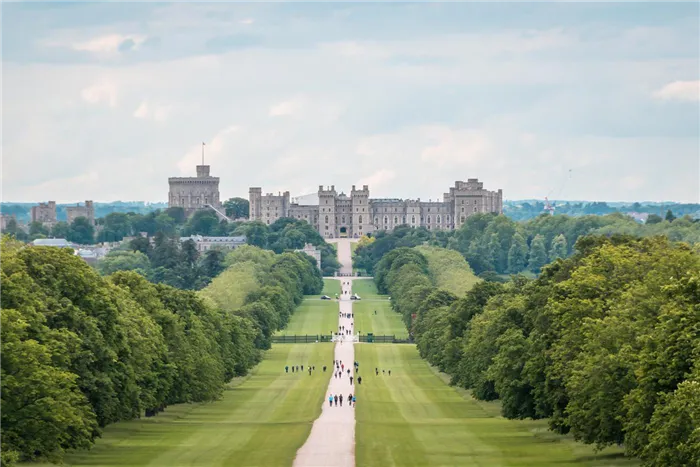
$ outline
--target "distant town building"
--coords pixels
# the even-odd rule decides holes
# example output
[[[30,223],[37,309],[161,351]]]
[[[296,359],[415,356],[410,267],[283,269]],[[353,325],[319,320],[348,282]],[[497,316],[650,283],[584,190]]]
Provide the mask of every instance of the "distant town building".
[[[321,269],[321,251],[319,250],[313,245],[307,242],[302,249],[295,250],[295,252],[299,252],[304,253],[310,256],[316,260],[317,266],[320,271]]]
[[[49,201],[46,203],[39,203],[39,205],[31,207],[31,222],[39,222],[47,226],[51,226],[57,222],[56,213],[56,201]]]
[[[76,250],[75,254],[84,260],[89,264],[94,264],[98,261],[99,257],[97,253],[93,250],[87,249],[81,249]]]
[[[636,221],[640,223],[644,223],[648,220],[649,213],[643,212],[644,213],[634,212],[627,212],[626,214],[631,217]]]
[[[263,195],[261,187],[251,187],[249,191],[250,219],[270,224],[283,217],[290,217],[307,221],[325,238],[352,237],[357,238],[377,230],[391,230],[400,225],[415,227],[423,226],[430,230],[450,230],[459,229],[469,216],[478,213],[503,213],[503,190],[489,191],[483,188],[483,183],[476,178],[457,182],[443,196],[443,201],[404,200],[396,198],[370,199],[368,184],[357,190],[353,184],[350,196],[336,192],[334,185],[327,188],[319,186],[317,204],[302,205],[291,201],[289,192]]]
[[[9,223],[14,220],[16,224],[16,216],[13,214],[0,214],[0,231],[4,231],[6,230]]]
[[[210,176],[210,165],[197,165],[196,168],[197,177],[170,177],[168,180],[169,184],[168,207],[182,207],[188,217],[198,209],[209,208],[213,208],[219,214],[222,208],[220,200],[219,185],[219,177],[214,177]]]
[[[68,224],[71,224],[75,219],[79,217],[86,217],[93,226],[95,222],[94,208],[93,201],[89,200],[86,200],[84,206],[82,206],[78,203],[74,206],[69,206],[65,208],[67,217]]]
[[[192,235],[192,236],[180,238],[181,242],[192,240],[195,244],[198,251],[203,252],[213,249],[234,249],[242,245],[246,244],[246,236],[220,237],[218,236],[214,237],[210,236]]]

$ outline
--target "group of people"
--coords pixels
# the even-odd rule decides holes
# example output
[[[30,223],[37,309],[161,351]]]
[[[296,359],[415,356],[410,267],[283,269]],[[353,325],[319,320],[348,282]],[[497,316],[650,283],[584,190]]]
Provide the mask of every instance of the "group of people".
[[[328,398],[330,408],[331,407],[340,405],[342,408],[343,402],[343,394],[337,395],[330,394]],[[348,406],[354,407],[356,402],[356,396],[350,393],[347,398]]]
[[[339,317],[342,318],[352,318],[354,317],[354,313],[347,313],[339,312]]]
[[[292,373],[303,371],[304,371],[304,365],[292,365],[291,368]],[[307,370],[309,375],[311,375],[314,370],[315,372],[315,366],[309,365],[307,365]],[[285,373],[289,373],[290,367],[289,365],[285,366]],[[326,367],[324,365],[323,369],[324,373],[326,371]]]

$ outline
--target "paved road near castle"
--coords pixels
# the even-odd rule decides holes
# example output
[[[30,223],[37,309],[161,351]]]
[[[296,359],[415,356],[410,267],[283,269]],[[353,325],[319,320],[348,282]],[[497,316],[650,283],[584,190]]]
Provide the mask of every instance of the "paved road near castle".
[[[330,467],[347,467],[355,465],[355,409],[346,402],[348,395],[355,392],[346,370],[354,377],[354,350],[351,336],[345,336],[349,340],[336,343],[334,360],[342,361],[345,366],[344,374],[339,378],[333,376],[334,369],[333,362],[327,362],[328,368],[332,371],[329,386],[323,401],[319,401],[322,405],[322,413],[314,423],[308,439],[297,453],[294,463],[294,467],[315,467],[319,466]],[[341,264],[341,274],[352,273],[352,259],[349,239],[339,239],[336,244],[338,252],[338,259]],[[338,310],[343,314],[352,313],[352,302],[350,298],[352,291],[352,277],[339,277],[342,292]],[[342,394],[344,399],[343,407],[328,406],[328,394]],[[339,326],[344,326],[354,334],[351,323],[353,319],[339,318]]]

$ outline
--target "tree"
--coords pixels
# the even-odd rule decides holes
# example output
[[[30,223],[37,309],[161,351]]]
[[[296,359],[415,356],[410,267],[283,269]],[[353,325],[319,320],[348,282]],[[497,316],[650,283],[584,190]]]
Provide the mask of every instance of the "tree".
[[[648,218],[647,216],[646,224],[651,225],[661,223],[664,219],[658,215],[654,214],[649,214]]]
[[[524,270],[527,262],[528,249],[527,244],[523,236],[518,231],[513,237],[511,246],[508,252],[508,273],[516,274]]]
[[[671,210],[670,209],[666,211],[665,220],[669,222],[673,222],[676,218]]]
[[[248,223],[246,230],[246,234],[247,242],[249,245],[256,246],[264,249],[267,245],[268,234],[268,230],[267,226],[258,221]]]
[[[67,240],[77,244],[93,244],[95,241],[95,229],[91,222],[85,217],[80,216],[74,219],[70,225],[70,231],[69,229]]]
[[[20,228],[16,220],[13,218],[7,222],[6,227],[3,231],[4,234],[7,234],[18,240],[22,241],[26,241],[28,239],[28,235]]]
[[[51,231],[50,236],[54,238],[62,238],[67,239],[70,234],[70,227],[67,222],[61,221],[53,225]]]
[[[233,219],[248,218],[249,216],[249,201],[243,198],[238,197],[234,197],[227,200],[223,203],[225,210],[226,216]]]
[[[558,258],[566,258],[568,249],[566,239],[563,234],[558,234],[553,240],[550,248],[549,255],[549,262],[556,260]]]
[[[217,235],[219,224],[219,219],[213,210],[207,209],[205,210],[199,210],[195,212],[185,225],[184,232],[187,235],[191,235],[196,234],[208,236],[209,235]]]
[[[29,223],[29,234],[30,238],[44,238],[49,235],[49,230],[45,227],[43,223],[36,221]]]
[[[117,271],[136,271],[143,275],[147,275],[150,270],[150,263],[148,257],[140,251],[125,251],[115,250],[110,252],[102,259],[97,264],[97,269],[103,275],[109,275]]]
[[[545,240],[543,236],[538,233],[533,239],[530,246],[530,251],[528,268],[535,273],[539,273],[541,269],[547,262],[547,255],[545,245]]]

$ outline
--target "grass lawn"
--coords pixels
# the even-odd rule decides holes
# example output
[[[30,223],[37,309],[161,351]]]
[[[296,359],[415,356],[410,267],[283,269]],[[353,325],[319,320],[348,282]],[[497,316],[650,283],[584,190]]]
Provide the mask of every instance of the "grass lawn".
[[[315,365],[317,369],[332,359],[333,344],[275,345],[249,378],[231,384],[222,399],[213,403],[195,404],[183,404],[167,408],[165,412],[153,418],[117,423],[106,428],[103,436],[90,451],[67,456],[65,464],[75,466],[231,466],[291,466],[298,448],[306,441],[314,420],[319,416],[330,376],[318,370],[310,377],[306,372],[285,374],[284,365]]]
[[[498,403],[487,403],[474,400],[465,392],[451,387],[419,357],[414,345],[370,344],[357,344],[354,352],[362,370],[363,382],[357,386],[356,465],[361,466],[504,466],[607,466],[638,465],[634,461],[623,458],[620,449],[609,449],[595,454],[592,447],[575,442],[569,437],[557,435],[547,430],[546,421],[513,421],[500,417]],[[381,369],[392,369],[392,376],[381,375]],[[374,367],[380,368],[380,376],[374,376]]]
[[[381,301],[377,300],[361,301],[354,302],[353,307],[355,329],[361,333],[366,334],[370,332],[376,335],[394,335],[398,338],[408,338],[408,332],[399,314],[393,311],[388,300]],[[373,315],[376,309],[378,315]]]
[[[363,300],[368,299],[375,299],[380,298],[384,300],[388,298],[383,295],[379,295],[374,281],[373,279],[354,279],[352,283],[352,292],[360,295]]]
[[[339,280],[335,279],[324,278],[324,287],[321,295],[327,295],[335,299],[336,294],[340,295],[341,289]]]
[[[292,316],[286,329],[277,332],[277,335],[303,335],[328,334],[332,331],[336,330],[338,326],[338,320],[339,306],[337,300],[321,300],[317,297],[310,297],[305,299]]]

